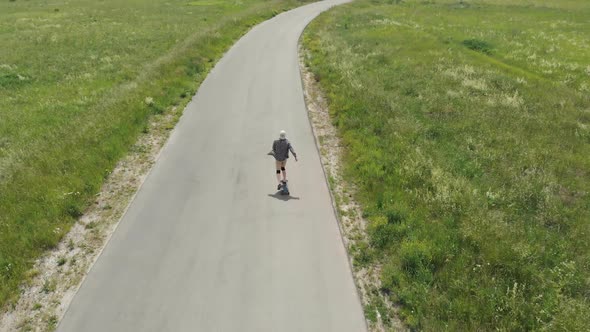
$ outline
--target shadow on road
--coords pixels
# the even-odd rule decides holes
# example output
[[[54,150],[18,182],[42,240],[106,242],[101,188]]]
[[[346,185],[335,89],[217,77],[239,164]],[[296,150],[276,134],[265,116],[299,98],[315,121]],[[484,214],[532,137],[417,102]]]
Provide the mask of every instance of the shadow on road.
[[[268,194],[268,196],[277,199],[284,201],[295,200],[301,200],[299,199],[301,198],[288,195],[283,195],[279,192],[278,192],[274,194]]]

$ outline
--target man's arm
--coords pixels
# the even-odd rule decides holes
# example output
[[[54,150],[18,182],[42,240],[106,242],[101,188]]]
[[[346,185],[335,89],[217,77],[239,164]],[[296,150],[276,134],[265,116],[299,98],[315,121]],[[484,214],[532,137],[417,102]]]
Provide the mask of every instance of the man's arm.
[[[291,144],[289,142],[289,149],[293,155],[296,161],[297,161],[297,155],[293,148]]]
[[[268,154],[269,155],[271,155],[275,157],[276,160],[276,151],[277,141],[273,141],[273,144],[271,150]]]

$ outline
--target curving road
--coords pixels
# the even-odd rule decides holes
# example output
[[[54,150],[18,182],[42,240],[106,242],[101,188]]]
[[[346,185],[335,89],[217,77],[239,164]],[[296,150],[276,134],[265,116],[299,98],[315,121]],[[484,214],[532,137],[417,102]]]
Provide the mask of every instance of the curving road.
[[[105,249],[79,289],[57,331],[237,331],[277,331],[327,332],[366,331],[366,326],[315,145],[305,108],[298,65],[297,41],[306,24],[322,11],[346,0],[329,0],[305,6],[280,15],[257,26],[234,45],[210,73],[189,105],[158,160]],[[273,160],[267,154],[280,129],[285,129],[301,159],[297,164],[292,159],[288,165],[292,198],[277,196]]]

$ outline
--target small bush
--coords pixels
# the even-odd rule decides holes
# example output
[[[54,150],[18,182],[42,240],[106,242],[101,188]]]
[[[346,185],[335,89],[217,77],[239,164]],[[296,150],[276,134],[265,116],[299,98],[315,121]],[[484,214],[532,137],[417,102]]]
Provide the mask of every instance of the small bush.
[[[56,290],[57,284],[55,280],[53,279],[46,279],[44,282],[44,283],[41,290],[42,292],[47,294],[48,293],[54,292]]]
[[[369,246],[366,242],[359,241],[355,247],[351,248],[351,251],[353,255],[353,260],[355,265],[359,267],[365,267],[370,265],[374,260],[374,251]]]
[[[379,249],[383,249],[396,243],[404,236],[407,229],[407,225],[397,221],[398,214],[393,213],[388,216],[373,216],[368,228],[369,242],[371,246]],[[389,222],[390,219],[394,222]]]
[[[399,254],[401,259],[401,265],[405,273],[409,276],[423,278],[421,281],[430,282],[431,278],[430,270],[432,267],[432,254],[430,248],[425,243],[412,241],[410,242],[404,242],[401,247]]]
[[[57,261],[57,265],[59,266],[63,266],[67,261],[68,260],[64,257],[60,257]]]
[[[475,51],[489,55],[492,53],[492,45],[484,41],[476,39],[466,39],[468,40],[463,40],[462,44],[468,48],[474,51]]]

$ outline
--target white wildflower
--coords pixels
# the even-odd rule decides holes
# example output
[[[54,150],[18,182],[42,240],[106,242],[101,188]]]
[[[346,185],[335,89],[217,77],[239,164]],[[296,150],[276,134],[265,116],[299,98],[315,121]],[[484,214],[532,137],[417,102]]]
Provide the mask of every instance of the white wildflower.
[[[473,67],[469,65],[465,65],[463,68],[464,73],[468,75],[471,75],[475,73],[475,71],[474,67]]]
[[[491,200],[495,200],[497,197],[497,195],[492,192],[490,187],[490,189],[485,193],[485,194],[487,198]]]
[[[375,26],[384,25],[391,25],[402,26],[402,23],[399,22],[391,19],[386,18],[388,19],[382,19],[372,20],[370,23],[370,24]]]
[[[475,90],[483,91],[487,89],[487,86],[484,80],[476,79],[471,79],[467,78],[462,81],[462,85],[471,88]]]
[[[516,108],[520,107],[524,102],[524,101],[517,91],[512,95],[504,94],[502,94],[501,105],[502,103],[502,105],[511,107]]]
[[[462,95],[460,94],[462,93],[451,90],[448,90],[447,93],[448,96],[454,98],[460,97]]]

